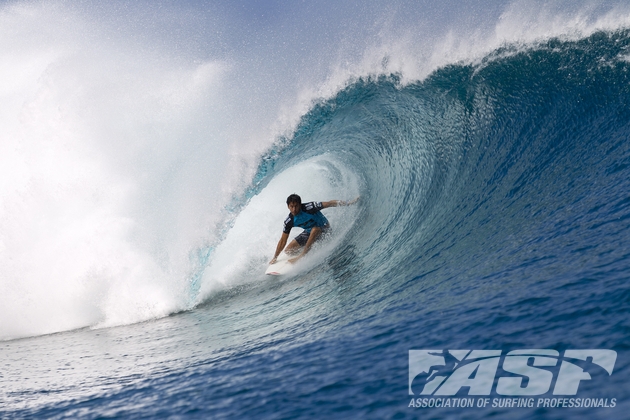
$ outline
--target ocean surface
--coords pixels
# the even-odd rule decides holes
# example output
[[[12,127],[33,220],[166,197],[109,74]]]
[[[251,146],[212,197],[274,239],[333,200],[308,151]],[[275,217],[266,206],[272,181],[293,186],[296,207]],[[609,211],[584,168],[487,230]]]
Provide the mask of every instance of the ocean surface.
[[[79,28],[92,35],[83,11],[68,12],[66,2],[53,6],[17,3],[1,7],[2,42],[23,41],[3,54],[2,72],[15,83],[2,85],[4,124],[0,217],[0,418],[440,418],[589,419],[630,418],[630,30],[622,24],[498,43],[465,59],[446,59],[414,76],[396,64],[395,53],[379,58],[377,69],[345,75],[341,84],[313,81],[314,86],[326,86],[295,107],[286,125],[276,124],[281,102],[264,102],[275,90],[262,84],[251,121],[242,105],[256,77],[234,76],[235,64],[229,60],[199,62],[193,49],[164,64],[158,53],[114,40],[94,52],[70,35]],[[421,389],[416,383],[410,396],[410,350],[500,350],[504,361],[511,350],[613,349],[617,356],[612,374],[593,363],[573,398],[603,399],[604,407],[543,407],[538,398],[558,398],[551,390],[533,395],[534,407],[413,407]],[[264,276],[288,212],[283,200],[297,192],[305,201],[361,198],[355,206],[325,209],[334,231],[285,277]],[[469,397],[508,398],[495,390],[499,376],[521,377],[499,369],[491,392]],[[39,25],[58,15],[69,16],[61,36],[53,25]],[[24,29],[37,24],[46,35],[23,38]],[[468,398],[470,389],[464,385],[453,398]],[[556,379],[560,364],[544,368]],[[95,28],[94,40],[112,28]],[[223,44],[210,54],[222,58]],[[149,13],[143,22],[159,20]]]

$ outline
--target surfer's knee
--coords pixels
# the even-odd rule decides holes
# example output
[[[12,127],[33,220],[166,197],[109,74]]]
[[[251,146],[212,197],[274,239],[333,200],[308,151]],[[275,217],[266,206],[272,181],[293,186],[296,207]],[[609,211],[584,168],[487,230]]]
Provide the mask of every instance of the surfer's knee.
[[[285,249],[285,252],[288,254],[294,254],[298,252],[301,247],[301,246],[296,240],[292,240],[289,244]]]

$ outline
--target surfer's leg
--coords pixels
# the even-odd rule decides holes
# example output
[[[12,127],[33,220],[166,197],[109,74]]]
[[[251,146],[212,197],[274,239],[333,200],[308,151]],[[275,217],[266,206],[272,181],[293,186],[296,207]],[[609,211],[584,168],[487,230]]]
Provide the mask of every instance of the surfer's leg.
[[[328,238],[332,235],[332,230],[330,226],[330,224],[325,224],[321,229],[321,235],[316,239],[319,240],[320,240]]]
[[[310,232],[305,230],[293,239],[294,240],[285,248],[285,252],[290,255],[294,255],[300,252],[302,247],[304,247],[308,241],[310,236]]]
[[[299,253],[300,249],[302,246],[294,238],[284,250],[287,254],[292,255]]]

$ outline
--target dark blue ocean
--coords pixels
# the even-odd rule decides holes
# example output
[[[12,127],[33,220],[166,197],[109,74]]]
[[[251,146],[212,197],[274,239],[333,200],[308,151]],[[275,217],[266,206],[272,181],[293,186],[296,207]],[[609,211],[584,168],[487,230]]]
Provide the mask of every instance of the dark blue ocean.
[[[37,304],[44,315],[38,318],[3,312],[0,351],[0,418],[225,418],[288,419],[411,418],[630,419],[630,31],[622,28],[576,37],[551,37],[528,44],[506,44],[476,60],[440,66],[423,79],[409,82],[397,71],[352,78],[340,89],[311,103],[290,131],[279,135],[256,155],[250,178],[229,192],[229,200],[200,236],[212,237],[191,248],[185,275],[168,265],[175,254],[161,241],[145,248],[162,258],[149,278],[184,277],[179,287],[141,288],[125,271],[136,259],[133,249],[122,248],[127,261],[102,251],[97,257],[111,259],[120,272],[98,264],[71,293],[87,306],[55,298],[55,282],[43,283],[53,305],[41,309],[38,289],[16,295],[10,283],[2,282],[5,296],[18,296],[20,305]],[[611,349],[618,355],[611,373],[587,358],[575,398],[605,401],[596,407],[540,406],[538,399],[569,398],[548,391],[532,395],[533,407],[492,407],[492,399],[513,398],[496,392],[499,377],[523,378],[522,389],[528,379],[499,367],[490,392],[473,396],[468,385],[449,398],[474,398],[475,407],[413,407],[422,387],[416,381],[410,396],[410,350],[425,350],[499,350],[502,364],[511,351],[547,349],[562,355],[568,350]],[[273,277],[262,274],[279,238],[286,209],[284,198],[295,191],[307,201],[361,197],[356,207],[324,209],[334,229],[333,239],[314,250],[290,276]],[[163,189],[171,191],[179,172],[164,164]],[[526,363],[548,372],[555,385],[561,364],[537,365],[533,357]],[[168,214],[174,203],[145,200],[146,207]],[[107,239],[115,220],[93,234]],[[13,236],[5,234],[0,251],[11,249]],[[72,247],[67,260],[88,258]],[[168,291],[178,298],[177,304],[162,304]],[[149,221],[163,216],[138,207]],[[6,259],[3,274],[19,262]],[[65,323],[57,311],[79,321]],[[62,240],[46,246],[68,249]],[[486,407],[475,406],[483,397],[491,400]],[[183,193],[174,197],[190,208]],[[132,232],[143,231],[146,225],[134,225]],[[169,230],[161,236],[170,242]]]

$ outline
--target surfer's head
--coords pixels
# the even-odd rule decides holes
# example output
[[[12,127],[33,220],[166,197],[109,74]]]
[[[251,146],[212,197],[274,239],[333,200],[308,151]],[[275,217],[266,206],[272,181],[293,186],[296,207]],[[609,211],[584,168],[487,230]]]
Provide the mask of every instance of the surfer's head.
[[[296,194],[292,194],[287,198],[286,202],[288,207],[290,211],[294,216],[300,213],[301,209],[301,197]]]
[[[299,205],[301,205],[301,198],[299,195],[295,194],[292,194],[287,198],[286,203],[288,205],[291,203],[296,203]]]

